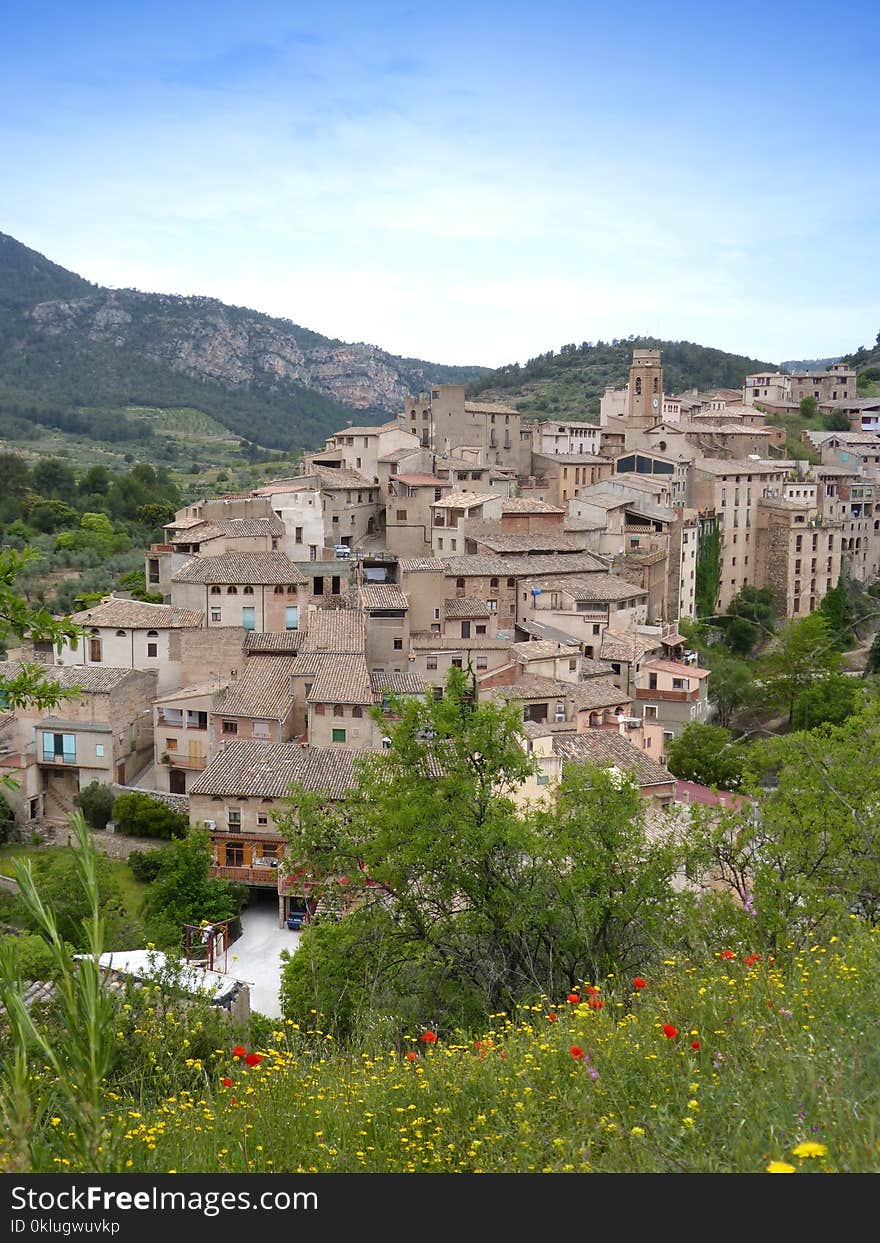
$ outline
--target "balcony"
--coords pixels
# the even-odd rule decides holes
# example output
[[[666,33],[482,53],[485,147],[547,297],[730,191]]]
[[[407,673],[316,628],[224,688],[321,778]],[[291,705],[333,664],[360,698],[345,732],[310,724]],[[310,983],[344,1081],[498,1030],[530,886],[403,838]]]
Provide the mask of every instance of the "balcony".
[[[277,868],[254,866],[229,867],[216,865],[211,865],[210,875],[216,878],[272,888],[277,888],[279,872]]]
[[[636,699],[643,700],[653,700],[671,702],[695,702],[699,696],[699,688],[689,691],[636,688]]]
[[[208,765],[208,757],[204,755],[192,755],[185,752],[170,751],[172,752],[164,752],[161,758],[161,762],[166,764],[170,767],[175,768],[194,770],[202,770]]]

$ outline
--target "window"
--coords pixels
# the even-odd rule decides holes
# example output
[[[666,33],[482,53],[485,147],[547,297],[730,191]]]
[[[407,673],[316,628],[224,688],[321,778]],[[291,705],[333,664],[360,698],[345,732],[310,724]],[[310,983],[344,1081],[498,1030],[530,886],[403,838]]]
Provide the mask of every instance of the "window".
[[[74,734],[67,734],[43,732],[43,761],[69,764],[76,764],[76,739]]]
[[[487,601],[487,606],[490,612],[497,612],[497,606],[498,602],[497,599],[491,599]]]
[[[285,630],[298,630],[298,619],[299,611],[298,606],[290,606],[285,608]]]
[[[429,670],[436,670],[438,666],[437,655],[428,655],[426,659],[426,668]]]
[[[303,539],[303,528],[300,526],[295,527],[295,543],[302,543]]]
[[[490,581],[490,589],[497,590],[499,584],[497,578],[491,578]]]
[[[487,628],[485,624],[476,624],[476,636],[485,636],[487,632]]]
[[[158,647],[156,642],[151,642],[147,644],[147,658],[156,658],[158,653]]]
[[[315,715],[325,715],[325,708],[324,704],[319,703],[312,706]]]
[[[221,621],[221,610],[218,608],[212,608],[210,611],[210,618],[211,622],[218,623]]]
[[[682,678],[676,678],[674,677],[672,681],[673,686],[673,690],[687,690],[686,680]]]
[[[407,520],[407,511],[398,509],[396,512],[396,521],[402,522]]]
[[[460,670],[463,666],[463,661],[461,657],[456,657],[452,659],[452,665]]]
[[[210,588],[210,595],[221,595],[221,587],[213,584]]]
[[[356,719],[361,719],[363,714],[361,706],[355,705],[352,709],[352,717]]]
[[[270,727],[271,723],[268,721],[255,721],[253,725],[253,737],[260,739],[268,739],[270,736]]]
[[[486,670],[488,667],[488,661],[487,657],[483,656],[478,656],[476,659],[476,670]]]
[[[116,633],[116,637],[120,637],[125,638],[127,632],[124,630],[117,630]]]
[[[516,584],[516,578],[509,578],[506,580],[508,588],[515,588]]]
[[[345,713],[343,705],[338,704],[334,705],[333,712],[333,717],[338,718],[344,717]]]
[[[255,608],[252,606],[242,607],[242,625],[244,629],[252,631],[255,629]]]
[[[263,827],[267,826],[269,822],[268,815],[265,811],[258,811],[256,819],[257,825]],[[265,845],[261,849],[263,850],[263,854],[266,855],[274,851],[277,847]]]
[[[320,596],[324,594],[324,583],[323,576],[315,576],[313,579],[313,594],[316,596]]]
[[[393,650],[397,651],[401,651],[403,647],[402,639],[393,639]]]
[[[96,758],[103,758],[105,754],[105,748],[104,744],[96,744],[95,748],[95,752]]]
[[[646,705],[644,709],[644,714],[646,719],[657,719],[657,707],[654,705]]]
[[[227,808],[227,825],[230,830],[241,829],[241,812],[240,808]]]
[[[541,786],[545,786],[549,784],[549,775],[545,774],[538,774],[536,777],[536,784]]]
[[[594,636],[598,636],[600,633],[601,627],[599,623],[594,623],[592,627],[592,632]]]
[[[231,720],[224,720],[222,723],[222,733],[225,735],[237,735],[238,731],[238,725],[237,721]]]
[[[346,743],[346,730],[343,728],[333,728],[331,736],[333,743]]]
[[[227,587],[227,595],[238,594],[238,590],[236,586],[232,585]]]

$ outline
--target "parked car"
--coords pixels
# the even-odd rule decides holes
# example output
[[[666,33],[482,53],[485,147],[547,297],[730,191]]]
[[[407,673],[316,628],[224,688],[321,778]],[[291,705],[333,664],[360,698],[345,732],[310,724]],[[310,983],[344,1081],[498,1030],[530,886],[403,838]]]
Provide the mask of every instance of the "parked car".
[[[351,555],[351,549],[346,545],[337,545],[334,550],[336,559],[350,559]]]
[[[306,915],[305,911],[291,911],[286,921],[286,925],[289,930],[296,931],[301,931],[306,919]]]

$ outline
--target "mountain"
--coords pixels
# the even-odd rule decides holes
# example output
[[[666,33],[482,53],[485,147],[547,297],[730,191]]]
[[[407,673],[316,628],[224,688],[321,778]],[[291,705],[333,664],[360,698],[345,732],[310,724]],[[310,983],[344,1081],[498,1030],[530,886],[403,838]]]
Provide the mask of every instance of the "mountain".
[[[602,342],[564,345],[558,352],[551,351],[530,360],[524,365],[511,364],[481,377],[470,385],[471,395],[483,399],[492,398],[513,402],[525,416],[582,418],[598,414],[600,398],[606,386],[619,387],[626,384],[633,348],[659,348],[662,353],[665,390],[676,394],[687,389],[740,388],[746,375],[757,370],[777,369],[774,364],[683,341],[677,342],[640,337]]]
[[[781,370],[793,373],[800,373],[826,369],[832,364],[840,361],[840,356],[836,356],[827,358],[796,360],[791,360],[783,361],[780,365]]]
[[[862,346],[852,353],[843,357],[842,361],[855,367],[860,376],[860,389],[870,387],[872,381],[875,385],[880,379],[880,332],[878,332],[874,344],[870,346]]]
[[[270,448],[290,449],[314,446],[358,412],[358,422],[377,422],[399,412],[411,394],[439,382],[470,382],[489,369],[448,366],[393,355],[373,345],[347,343],[323,336],[291,322],[203,297],[186,297],[102,288],[61,267],[7,235],[0,233],[0,420],[65,427],[65,419],[87,427],[93,410],[103,432],[108,414],[125,423],[124,407],[194,407],[244,438]]]

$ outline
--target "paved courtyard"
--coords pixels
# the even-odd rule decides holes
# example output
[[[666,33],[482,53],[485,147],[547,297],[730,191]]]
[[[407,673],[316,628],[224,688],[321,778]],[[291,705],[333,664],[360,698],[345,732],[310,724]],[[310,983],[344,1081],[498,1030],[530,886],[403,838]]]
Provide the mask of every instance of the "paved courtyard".
[[[294,950],[299,946],[300,934],[278,926],[277,899],[273,893],[271,902],[257,900],[244,909],[242,916],[243,935],[229,949],[227,973],[250,983],[250,1008],[271,1017],[281,1017],[279,994],[281,974],[280,954],[283,949]]]

